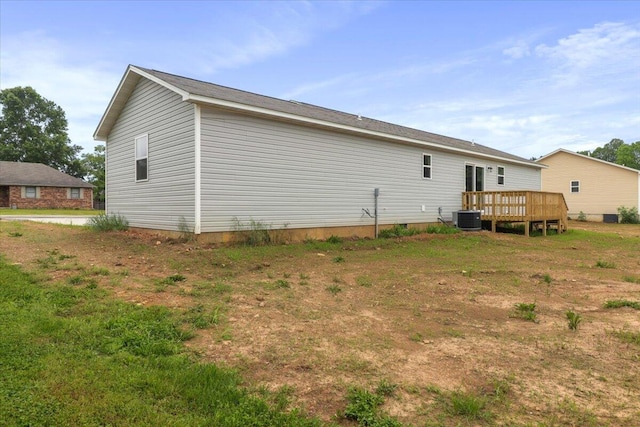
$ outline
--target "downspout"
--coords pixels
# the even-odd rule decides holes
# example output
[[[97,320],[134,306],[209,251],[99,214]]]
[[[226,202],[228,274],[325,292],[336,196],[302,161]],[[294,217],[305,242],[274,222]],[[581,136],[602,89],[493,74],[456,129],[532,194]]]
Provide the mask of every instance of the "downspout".
[[[195,145],[194,149],[195,155],[195,163],[194,167],[195,179],[195,192],[194,196],[195,198],[194,205],[195,209],[194,216],[194,235],[198,235],[201,234],[201,109],[198,104],[194,104],[195,131],[194,133]]]

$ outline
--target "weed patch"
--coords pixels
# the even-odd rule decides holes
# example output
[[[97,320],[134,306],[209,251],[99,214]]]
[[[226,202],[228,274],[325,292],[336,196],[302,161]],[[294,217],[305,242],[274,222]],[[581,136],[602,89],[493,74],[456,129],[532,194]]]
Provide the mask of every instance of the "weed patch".
[[[604,303],[604,308],[618,308],[627,307],[632,308],[636,310],[640,310],[640,302],[627,300],[609,300]]]
[[[582,319],[581,315],[570,310],[565,313],[568,322],[568,326],[570,330],[577,330],[580,323],[581,323]]]
[[[516,303],[515,306],[515,311],[512,313],[511,317],[519,318],[524,320],[529,321],[536,323],[537,321],[537,315],[535,311],[536,307],[536,303]]]
[[[359,426],[368,427],[401,427],[400,422],[384,413],[378,408],[384,401],[383,395],[376,393],[372,393],[365,389],[358,387],[353,387],[348,390],[347,397],[348,403],[344,412],[345,419],[356,421]]]
[[[613,269],[616,267],[615,264],[616,263],[600,260],[598,260],[595,265],[596,267],[606,269]]]
[[[99,215],[91,217],[87,222],[88,226],[94,230],[103,232],[112,231],[124,231],[128,230],[129,226],[128,220],[124,216],[117,214],[113,214],[109,215],[104,213]]]

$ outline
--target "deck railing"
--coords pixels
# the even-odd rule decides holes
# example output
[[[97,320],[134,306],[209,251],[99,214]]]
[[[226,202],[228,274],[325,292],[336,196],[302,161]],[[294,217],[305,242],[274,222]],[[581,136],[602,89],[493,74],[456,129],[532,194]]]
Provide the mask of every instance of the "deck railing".
[[[526,224],[525,232],[528,236],[531,225],[542,224],[545,235],[548,224],[557,224],[558,231],[561,232],[567,229],[567,216],[568,208],[562,193],[557,193],[530,191],[483,191],[479,192],[463,192],[462,201],[463,210],[476,210],[481,211],[482,220],[491,221],[494,232],[497,223],[516,223],[520,222]]]

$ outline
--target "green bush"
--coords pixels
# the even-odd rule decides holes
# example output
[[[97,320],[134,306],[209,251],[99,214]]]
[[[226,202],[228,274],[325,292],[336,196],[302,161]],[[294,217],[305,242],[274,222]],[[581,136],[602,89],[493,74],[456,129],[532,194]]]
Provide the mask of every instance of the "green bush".
[[[88,222],[89,227],[97,231],[123,231],[128,230],[129,226],[128,220],[124,216],[117,214],[101,214],[96,216],[91,217]]]
[[[627,224],[640,224],[640,217],[638,213],[638,209],[636,207],[628,208],[621,206],[618,210],[620,217],[620,223]]]

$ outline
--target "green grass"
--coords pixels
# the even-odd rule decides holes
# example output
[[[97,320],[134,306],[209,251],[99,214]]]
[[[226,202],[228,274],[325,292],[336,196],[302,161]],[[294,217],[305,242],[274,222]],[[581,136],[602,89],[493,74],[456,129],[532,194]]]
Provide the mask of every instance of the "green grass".
[[[627,307],[632,308],[636,310],[640,310],[640,302],[627,300],[609,300],[604,303],[604,308],[618,308]]]
[[[347,399],[348,403],[344,413],[344,418],[357,422],[359,426],[368,427],[401,427],[400,422],[384,413],[379,407],[384,401],[384,396],[388,395],[388,388],[385,384],[382,388],[379,386],[375,394],[363,388],[357,387],[352,387],[348,390]]]
[[[105,212],[101,210],[85,209],[20,209],[0,208],[0,215],[21,215],[19,216],[28,215],[83,215],[97,215]]]
[[[276,407],[241,386],[242,380],[235,371],[210,364],[198,363],[196,356],[186,350],[183,342],[192,336],[184,322],[197,326],[200,314],[205,315],[204,323],[214,322],[213,313],[197,307],[189,311],[185,319],[164,307],[141,307],[113,300],[106,291],[58,283],[44,284],[0,258],[0,322],[3,326],[0,336],[0,417],[3,425],[117,425],[140,426],[154,425],[279,426],[319,426],[319,421],[306,418],[295,410],[287,412],[283,406]]]
[[[535,313],[536,303],[516,303],[515,306],[515,310],[511,317],[521,318],[521,319],[533,322],[537,322],[537,314]]]

